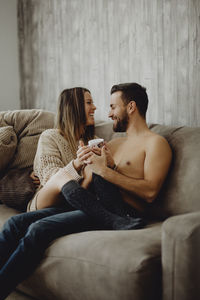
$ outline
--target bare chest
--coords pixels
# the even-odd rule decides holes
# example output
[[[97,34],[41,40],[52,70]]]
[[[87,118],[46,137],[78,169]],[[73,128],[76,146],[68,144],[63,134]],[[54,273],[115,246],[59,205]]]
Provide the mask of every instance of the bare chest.
[[[121,145],[114,153],[113,156],[117,167],[117,171],[127,176],[135,178],[143,178],[144,176],[144,168],[145,152],[145,148],[140,145],[141,146],[135,145],[131,145],[123,144],[125,145]]]

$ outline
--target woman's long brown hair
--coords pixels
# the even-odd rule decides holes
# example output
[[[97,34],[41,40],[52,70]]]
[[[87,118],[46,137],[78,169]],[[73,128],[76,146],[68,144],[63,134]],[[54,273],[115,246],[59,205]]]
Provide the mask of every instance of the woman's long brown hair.
[[[94,126],[86,126],[86,119],[84,101],[84,93],[87,92],[91,93],[88,89],[80,87],[74,87],[76,88],[67,89],[63,90],[60,95],[58,100],[57,119],[57,127],[62,135],[66,138],[68,142],[74,156],[76,156],[77,146],[77,140],[82,139],[86,145],[89,140],[94,138]]]

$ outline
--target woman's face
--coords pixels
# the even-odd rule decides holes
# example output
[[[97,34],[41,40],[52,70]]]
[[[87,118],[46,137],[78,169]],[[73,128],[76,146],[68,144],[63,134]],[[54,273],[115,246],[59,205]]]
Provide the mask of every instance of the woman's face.
[[[94,113],[96,109],[95,104],[94,106],[93,100],[90,93],[86,91],[84,94],[84,103],[85,107],[86,121],[86,125],[88,126],[90,125],[94,125]]]

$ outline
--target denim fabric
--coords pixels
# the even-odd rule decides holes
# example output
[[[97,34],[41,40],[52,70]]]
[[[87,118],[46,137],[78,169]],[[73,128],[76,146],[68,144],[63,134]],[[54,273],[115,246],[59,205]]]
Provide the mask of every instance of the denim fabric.
[[[69,212],[70,211],[63,211],[66,209],[62,207],[58,208],[51,208],[20,214],[12,217],[6,222],[0,235],[0,299],[5,299],[14,288],[29,275],[31,274],[40,261],[46,248],[48,247],[49,243],[55,239],[68,234],[85,231],[100,229],[91,218],[87,216],[84,212],[77,210]]]
[[[84,231],[106,229],[115,229],[119,230],[126,229],[135,229],[143,227],[145,224],[144,220],[137,216],[136,212],[132,207],[124,205],[119,190],[113,185],[104,180],[99,176],[93,174],[93,185],[94,193],[84,189],[75,181],[72,180],[63,186],[62,192],[67,202],[65,207],[50,208],[21,214],[12,217],[6,222],[0,235],[0,300],[5,299],[14,288],[29,275],[33,272],[43,256],[45,250],[53,240],[65,235]],[[131,216],[127,216],[127,211],[130,212]],[[74,208],[76,208],[72,211],[68,211]]]

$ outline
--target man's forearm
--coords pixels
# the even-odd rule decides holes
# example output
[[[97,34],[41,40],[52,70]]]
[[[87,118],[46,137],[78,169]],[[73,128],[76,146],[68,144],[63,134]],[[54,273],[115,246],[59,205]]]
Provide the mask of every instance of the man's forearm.
[[[116,185],[121,188],[130,192],[142,198],[148,202],[152,202],[155,198],[156,194],[156,188],[153,187],[151,182],[147,180],[143,179],[139,179],[128,177],[108,167],[106,167],[102,169],[100,174],[99,175],[103,177],[106,180]]]

